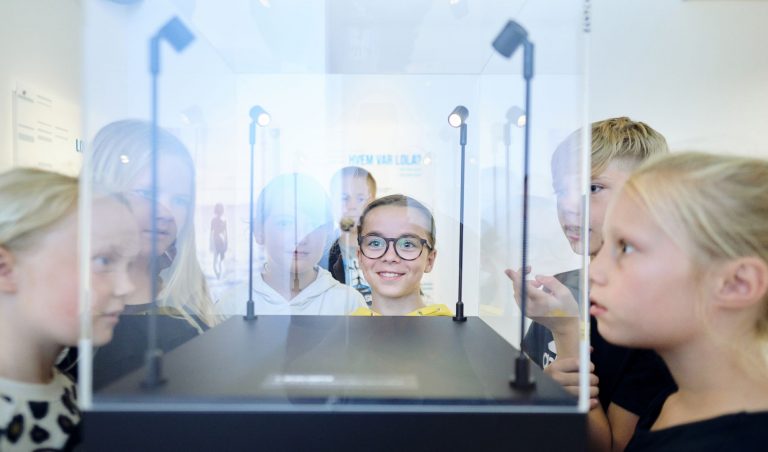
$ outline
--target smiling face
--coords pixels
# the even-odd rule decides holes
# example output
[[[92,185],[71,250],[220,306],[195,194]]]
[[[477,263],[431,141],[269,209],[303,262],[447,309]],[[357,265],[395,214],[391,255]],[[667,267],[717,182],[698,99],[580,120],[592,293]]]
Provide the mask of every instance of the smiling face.
[[[631,171],[630,167],[627,163],[616,160],[609,164],[602,173],[592,178],[590,185],[590,202],[589,235],[589,253],[592,257],[600,250],[604,239],[602,233],[604,219],[608,203],[611,198],[625,183]],[[555,190],[557,198],[558,219],[565,235],[575,253],[581,253],[582,232],[581,227],[580,178],[578,172],[573,171],[563,174],[555,174]]]
[[[698,333],[700,322],[696,322],[697,307],[703,287],[697,283],[690,259],[677,242],[652,220],[646,209],[626,194],[621,192],[608,209],[604,233],[605,243],[590,267],[590,298],[592,305],[590,312],[597,318],[599,331],[609,342],[630,347],[662,349],[685,342]]]
[[[17,276],[17,290],[19,305],[18,319],[25,324],[30,332],[44,342],[73,346],[77,344],[79,333],[78,270],[79,266],[77,247],[78,238],[77,213],[73,212],[42,235],[34,247],[18,254],[15,271]],[[132,216],[127,207],[114,200],[105,199],[94,202],[93,212],[94,220],[92,230],[91,289],[93,318],[92,335],[94,345],[102,345],[111,339],[113,330],[123,309],[124,298],[135,289],[128,276],[128,266],[138,251],[138,231]]]
[[[183,231],[189,219],[193,200],[193,176],[185,160],[172,154],[161,154],[158,160],[157,234],[157,249],[159,254],[164,253],[177,238],[179,231]],[[152,196],[151,173],[148,169],[139,174],[132,182],[128,190],[133,196],[129,197],[132,209],[134,213],[142,235],[142,255],[149,256],[151,247],[151,202]]]
[[[395,301],[399,299],[409,297],[418,297],[420,293],[420,285],[423,274],[431,271],[436,257],[436,251],[425,247],[417,259],[410,261],[401,258],[395,253],[394,243],[390,243],[387,251],[383,256],[377,259],[366,258],[358,249],[358,257],[366,280],[371,286],[375,303],[382,300]],[[391,205],[383,205],[370,210],[366,215],[361,236],[372,234],[387,238],[397,238],[403,236],[409,236],[419,239],[429,239],[430,220],[423,212],[415,208]]]

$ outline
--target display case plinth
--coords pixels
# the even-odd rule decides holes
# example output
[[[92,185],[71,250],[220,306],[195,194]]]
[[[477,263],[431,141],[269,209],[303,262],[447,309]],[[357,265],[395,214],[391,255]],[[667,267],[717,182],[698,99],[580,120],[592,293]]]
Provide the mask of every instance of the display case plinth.
[[[576,411],[574,398],[538,369],[534,369],[535,388],[522,393],[509,385],[518,352],[478,317],[454,323],[449,318],[261,316],[254,322],[235,317],[166,355],[163,364],[167,383],[151,390],[141,389],[142,371],[135,372],[94,395],[94,407],[85,414],[84,442],[88,450],[331,450],[582,450],[586,444],[585,415]]]

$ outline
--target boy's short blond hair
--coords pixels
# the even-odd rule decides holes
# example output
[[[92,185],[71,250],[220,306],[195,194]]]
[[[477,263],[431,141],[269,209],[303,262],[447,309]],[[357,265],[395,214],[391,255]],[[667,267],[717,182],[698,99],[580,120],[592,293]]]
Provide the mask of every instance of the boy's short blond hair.
[[[593,177],[603,172],[610,163],[616,160],[624,160],[633,167],[655,155],[668,153],[669,149],[665,138],[655,130],[643,122],[634,121],[627,117],[618,117],[592,123],[591,173]]]
[[[618,160],[626,164],[627,169],[632,169],[651,157],[656,155],[669,153],[669,149],[665,137],[645,123],[631,120],[627,117],[618,117],[595,122],[591,126],[591,178],[602,174],[611,163]],[[577,130],[566,138],[558,147],[552,157],[552,172],[561,171],[569,166],[577,168],[578,157],[581,143],[581,130]]]

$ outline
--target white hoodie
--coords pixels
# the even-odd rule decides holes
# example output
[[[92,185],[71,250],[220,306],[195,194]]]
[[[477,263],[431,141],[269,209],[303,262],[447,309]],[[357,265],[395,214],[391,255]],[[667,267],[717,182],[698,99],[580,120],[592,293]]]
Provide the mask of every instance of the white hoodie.
[[[255,273],[253,280],[253,290],[254,310],[256,315],[346,315],[358,308],[366,305],[361,294],[352,288],[336,281],[328,271],[317,266],[317,278],[292,299],[287,300],[275,290],[265,283],[260,273]],[[245,315],[246,309],[248,283],[245,281],[223,295],[219,304],[221,315]]]

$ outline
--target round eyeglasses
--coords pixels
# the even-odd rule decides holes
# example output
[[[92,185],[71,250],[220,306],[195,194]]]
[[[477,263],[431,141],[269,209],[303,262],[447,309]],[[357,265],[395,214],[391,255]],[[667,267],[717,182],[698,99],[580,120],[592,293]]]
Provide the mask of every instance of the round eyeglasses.
[[[389,248],[390,243],[394,243],[394,249],[397,256],[404,260],[410,261],[415,260],[421,256],[424,247],[431,251],[433,249],[427,240],[419,237],[409,236],[403,236],[396,238],[389,238],[371,234],[369,234],[358,238],[358,243],[362,254],[369,259],[378,259],[385,255]]]

